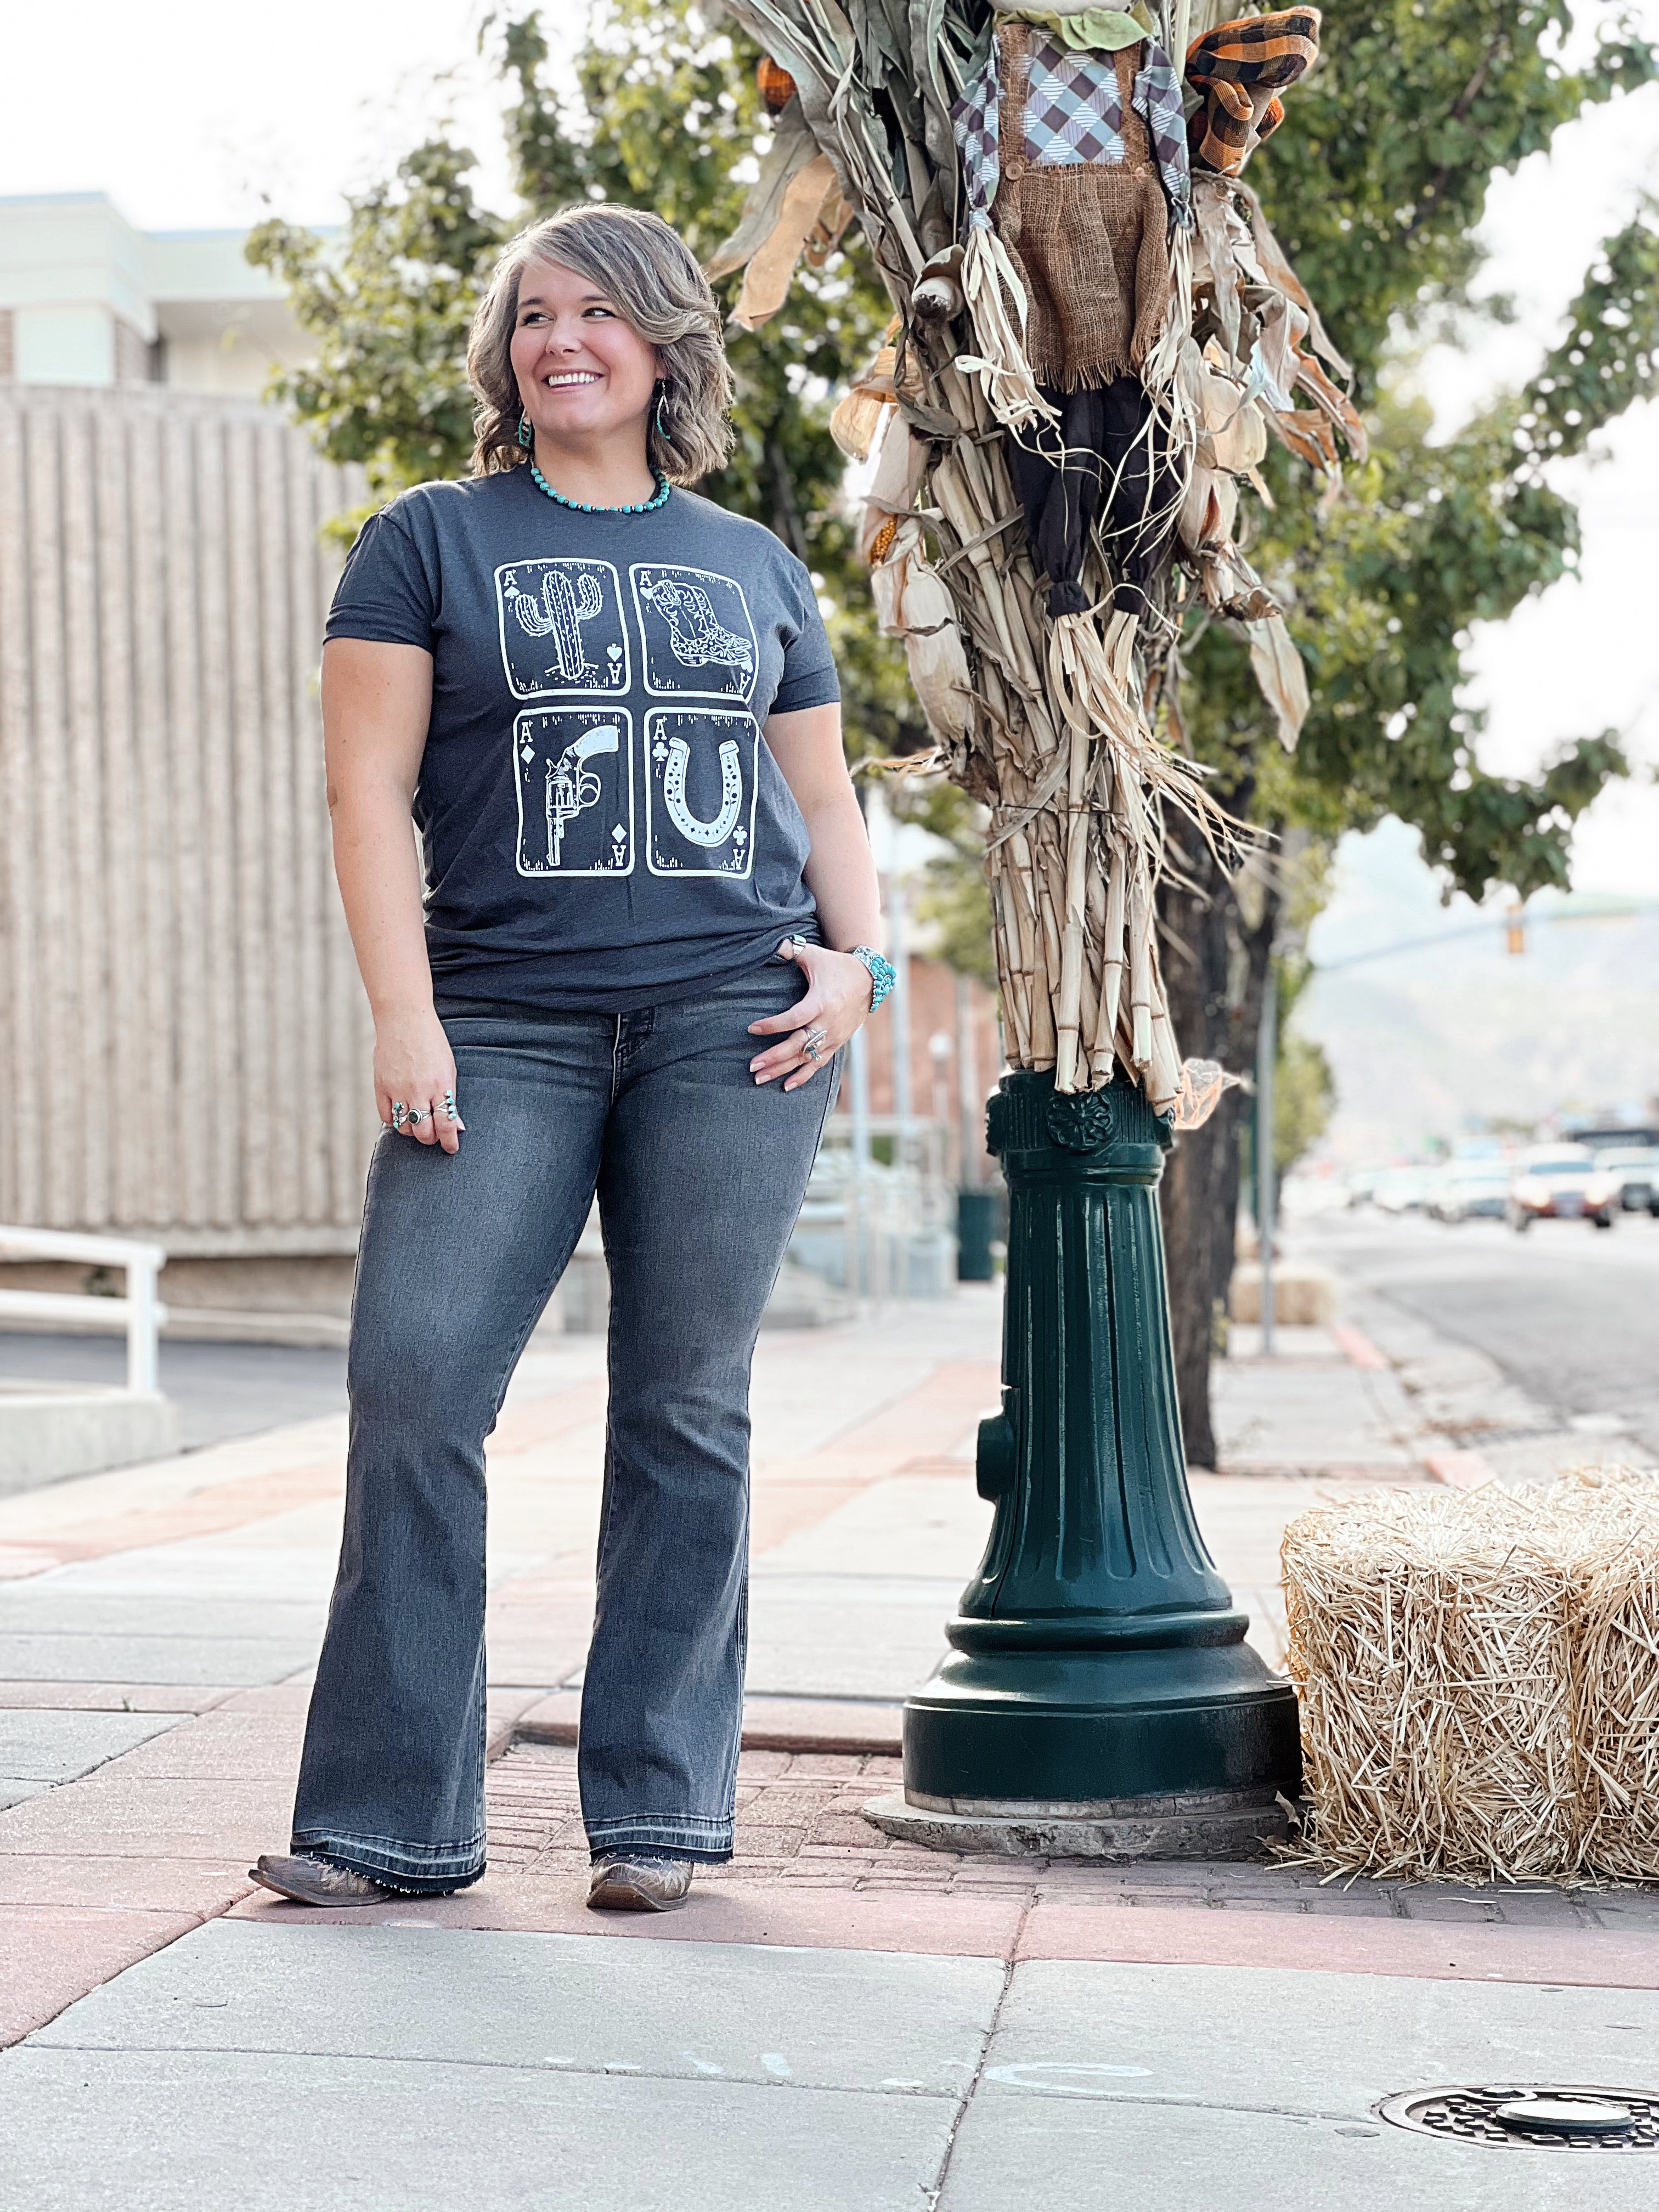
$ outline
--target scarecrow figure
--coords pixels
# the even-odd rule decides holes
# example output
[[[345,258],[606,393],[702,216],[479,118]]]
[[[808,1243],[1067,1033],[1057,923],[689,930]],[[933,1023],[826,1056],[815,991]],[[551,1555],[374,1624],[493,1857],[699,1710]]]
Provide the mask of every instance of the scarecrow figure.
[[[836,408],[832,425],[845,450],[874,464],[860,537],[884,628],[902,640],[944,768],[988,810],[988,866],[1012,1062],[1052,1073],[1060,1093],[1103,1088],[1121,1068],[1161,1111],[1193,1106],[1164,1000],[1154,914],[1171,806],[1218,841],[1230,833],[1194,765],[1155,732],[1160,698],[1174,688],[1183,607],[1193,595],[1246,630],[1256,676],[1291,745],[1308,703],[1301,665],[1272,590],[1242,550],[1240,487],[1256,487],[1269,435],[1339,483],[1338,438],[1363,457],[1364,431],[1341,386],[1347,373],[1239,173],[1284,118],[1280,95],[1316,58],[1320,14],[1310,7],[1225,23],[1189,38],[1194,0],[1138,0],[1127,9],[1076,0],[726,0],[769,53],[761,80],[777,127],[738,228],[710,267],[748,270],[737,317],[750,328],[776,307],[798,258],[823,258],[850,218],[860,222],[896,310],[882,355]]]
[[[1157,896],[1179,811],[1224,860],[1231,830],[1170,716],[1185,614],[1198,599],[1249,629],[1256,672],[1291,737],[1306,702],[1299,657],[1234,536],[1239,501],[1276,426],[1334,463],[1342,368],[1243,182],[1211,163],[1228,134],[1218,116],[1193,142],[1172,55],[1186,56],[1195,0],[1148,0],[1127,15],[1060,0],[726,0],[794,85],[726,267],[777,237],[776,266],[825,221],[824,154],[896,309],[886,345],[831,418],[844,447],[872,463],[860,538],[884,628],[902,637],[945,773],[984,809],[988,885],[1009,1069],[990,1104],[987,1142],[1003,1161],[1010,1190],[1003,1409],[980,1425],[976,1480],[996,1512],[985,1559],[947,1632],[953,1651],[905,1711],[904,1796],[867,1808],[889,1832],[938,1841],[940,1802],[974,1806],[954,1826],[1015,1849],[1034,1816],[1073,1823],[1079,1850],[1116,1848],[1103,1799],[1145,1846],[1177,1790],[1182,1836],[1255,1839],[1298,1788],[1294,1701],[1243,1643],[1243,1621],[1206,1557],[1183,1483],[1155,1186],[1171,1127],[1200,1121],[1224,1079],[1213,1063],[1182,1066],[1161,975]],[[1212,76],[1188,86],[1194,106],[1244,124],[1228,158],[1258,143],[1282,77],[1224,74],[1285,57],[1211,37]]]
[[[1049,580],[1048,613],[1057,618],[1085,614],[1091,601],[1080,580],[1091,535],[1102,527],[1119,574],[1114,609],[1139,616],[1146,611],[1145,586],[1167,544],[1181,501],[1181,483],[1140,378],[1168,318],[1170,229],[1191,224],[1188,160],[1178,81],[1147,20],[1067,0],[1048,7],[994,0],[998,21],[981,73],[952,109],[967,190],[969,253],[994,234],[1026,304],[1023,349],[1039,404],[1007,455],[1033,546]]]

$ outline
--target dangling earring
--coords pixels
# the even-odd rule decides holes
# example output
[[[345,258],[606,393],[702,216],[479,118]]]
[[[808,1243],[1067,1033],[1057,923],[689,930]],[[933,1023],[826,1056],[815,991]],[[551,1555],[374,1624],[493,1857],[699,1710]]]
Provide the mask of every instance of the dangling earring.
[[[665,384],[660,387],[655,413],[655,427],[658,436],[666,441],[669,434],[665,417],[666,388]]]
[[[527,450],[533,446],[533,432],[528,422],[526,412],[521,410],[516,434],[518,446]]]

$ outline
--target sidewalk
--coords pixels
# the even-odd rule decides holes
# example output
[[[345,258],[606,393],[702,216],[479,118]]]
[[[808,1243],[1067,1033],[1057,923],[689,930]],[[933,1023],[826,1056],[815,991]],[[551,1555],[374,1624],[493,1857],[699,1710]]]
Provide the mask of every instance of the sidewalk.
[[[768,1333],[757,1358],[754,1567],[738,1855],[665,1920],[604,1920],[584,1911],[573,1748],[599,1493],[603,1344],[572,1336],[526,1358],[491,1447],[489,1874],[461,1896],[328,1916],[282,1905],[246,1881],[252,1855],[285,1844],[299,1735],[337,1544],[344,1424],[334,1417],[0,1503],[0,1918],[9,1966],[0,2000],[0,2125],[7,2208],[389,2212],[579,2205],[584,2212],[1010,2211],[1031,2201],[1121,2212],[1294,2212],[1340,2197],[1356,2212],[1409,2201],[1505,2212],[1650,2206],[1652,2161],[1488,2154],[1385,2126],[1371,2106],[1390,2093],[1455,2081],[1558,2079],[1642,2087],[1659,2019],[1659,1897],[1637,1892],[1332,1885],[1297,1867],[975,1860],[893,1843],[860,1819],[864,1800],[896,1780],[899,1704],[943,1653],[942,1627],[989,1526],[971,1477],[975,1423],[997,1401],[997,1296],[966,1285],[958,1297],[828,1330]],[[1337,1484],[1463,1479],[1483,1397],[1505,1386],[1374,1301],[1332,1331],[1284,1332],[1271,1363],[1241,1338],[1218,1383],[1224,1470],[1192,1478],[1200,1522],[1269,1658],[1283,1654],[1276,1547],[1285,1521]]]

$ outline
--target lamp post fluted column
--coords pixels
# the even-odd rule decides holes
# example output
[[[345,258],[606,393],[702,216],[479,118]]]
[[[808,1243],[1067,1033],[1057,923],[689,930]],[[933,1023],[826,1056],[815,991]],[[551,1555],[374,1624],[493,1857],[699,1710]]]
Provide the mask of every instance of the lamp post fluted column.
[[[904,1790],[867,1808],[884,1829],[949,1847],[1119,1856],[1226,1854],[1285,1827],[1280,1798],[1294,1800],[1301,1778],[1294,1692],[1243,1641],[1248,1624],[1206,1553],[1188,1492],[1174,1382],[1157,1187],[1172,1133],[1135,1086],[1120,1081],[1095,1094],[1059,1095],[1049,1074],[1019,1070],[1004,1078],[989,1110],[988,1148],[1002,1159],[1011,1200],[1001,1412],[981,1425],[976,1476],[995,1512],[985,1556],[945,1631],[952,1651],[904,1709]]]

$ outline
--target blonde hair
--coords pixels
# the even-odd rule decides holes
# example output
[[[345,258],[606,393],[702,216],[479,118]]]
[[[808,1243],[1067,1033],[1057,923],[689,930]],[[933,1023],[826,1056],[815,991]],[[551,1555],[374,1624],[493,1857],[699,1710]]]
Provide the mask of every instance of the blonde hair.
[[[605,291],[629,325],[657,351],[663,388],[660,419],[654,405],[647,429],[647,461],[672,483],[689,485],[723,465],[732,450],[733,381],[725,353],[720,309],[701,267],[678,234],[656,214],[597,203],[573,207],[526,228],[506,246],[473,319],[467,349],[467,374],[477,398],[472,473],[480,477],[517,466],[530,457],[517,441],[522,401],[510,356],[523,272],[535,262],[552,262],[583,276]]]

